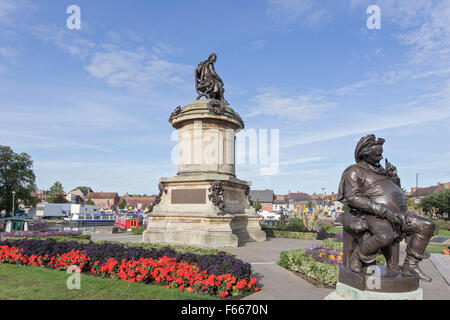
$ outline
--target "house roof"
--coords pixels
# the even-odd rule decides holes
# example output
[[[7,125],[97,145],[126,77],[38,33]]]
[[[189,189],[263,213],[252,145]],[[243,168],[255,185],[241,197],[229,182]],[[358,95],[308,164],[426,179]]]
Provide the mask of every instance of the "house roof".
[[[90,192],[89,194],[88,192],[87,198],[94,200],[95,199],[115,199],[117,196],[118,198],[118,193],[114,192],[111,193],[107,192]]]
[[[251,190],[250,192],[250,196],[251,200],[255,201],[264,202],[273,202],[274,200],[274,194],[273,190]]]
[[[439,186],[435,186],[424,188],[420,188],[412,193],[408,196],[412,198],[423,197],[432,193],[434,193],[440,191],[445,190],[445,187],[442,185],[437,185]]]
[[[127,200],[127,205],[130,206],[134,207],[138,207],[138,203],[142,205],[142,208],[149,208],[154,202],[156,197],[122,197]]]
[[[288,194],[288,198],[291,199],[293,199],[299,201],[307,199],[311,198],[310,197],[307,193],[299,192],[293,193],[289,192]]]

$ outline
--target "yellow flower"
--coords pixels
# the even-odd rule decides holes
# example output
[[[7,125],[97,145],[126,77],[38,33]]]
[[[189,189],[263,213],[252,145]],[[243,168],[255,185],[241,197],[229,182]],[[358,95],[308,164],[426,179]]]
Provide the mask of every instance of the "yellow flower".
[[[329,256],[330,260],[334,261],[335,260],[335,256],[333,255],[331,255]]]

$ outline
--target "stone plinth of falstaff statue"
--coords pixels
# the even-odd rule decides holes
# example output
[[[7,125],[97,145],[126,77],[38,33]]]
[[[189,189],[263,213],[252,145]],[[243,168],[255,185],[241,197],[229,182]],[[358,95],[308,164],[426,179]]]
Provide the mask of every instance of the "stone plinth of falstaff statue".
[[[224,87],[222,79],[216,73],[214,66],[218,56],[213,53],[195,69],[195,85],[198,96],[194,102],[184,107],[178,106],[171,115],[169,121],[179,134],[178,171],[177,176],[170,178],[161,178],[159,185],[159,194],[151,210],[148,227],[143,236],[144,242],[198,246],[208,248],[236,247],[250,241],[266,241],[266,235],[259,225],[260,218],[252,207],[249,196],[251,182],[238,179],[235,174],[235,134],[244,128],[244,123],[238,114],[230,107],[224,97]]]
[[[350,210],[344,213],[343,219],[344,237],[344,249],[343,264],[340,269],[339,278],[335,291],[326,298],[331,299],[423,299],[423,293],[419,286],[419,280],[430,282],[431,278],[420,269],[419,262],[430,257],[425,250],[433,234],[435,227],[435,222],[407,211],[406,200],[402,191],[396,168],[386,159],[384,169],[379,162],[383,159],[383,145],[385,140],[381,138],[377,139],[374,135],[368,135],[360,140],[356,146],[355,155],[356,164],[352,165],[345,170],[342,176],[339,189],[339,199],[348,204]],[[406,248],[406,257],[402,266],[399,265],[399,244],[408,235],[412,236]],[[376,266],[376,259],[379,254],[385,255],[386,266]]]

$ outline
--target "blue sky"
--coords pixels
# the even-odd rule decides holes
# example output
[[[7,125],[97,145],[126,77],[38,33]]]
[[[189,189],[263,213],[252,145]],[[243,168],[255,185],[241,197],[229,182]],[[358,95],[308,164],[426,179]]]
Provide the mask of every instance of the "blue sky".
[[[351,0],[329,1],[302,0],[202,1],[174,1],[0,0],[0,144],[11,146],[15,152],[26,152],[33,158],[38,188],[48,188],[58,179],[67,191],[79,185],[89,185],[96,191],[116,191],[120,193],[155,193],[160,177],[174,176],[177,170],[170,157],[176,142],[172,139],[173,131],[167,119],[176,106],[189,104],[196,98],[193,76],[194,68],[212,52],[219,54],[216,69],[224,81],[227,100],[245,121],[247,130],[280,130],[280,170],[274,175],[261,175],[262,164],[245,163],[237,167],[237,177],[253,182],[253,189],[269,188],[280,194],[295,191],[319,193],[324,186],[327,193],[336,192],[342,171],[353,162],[354,147],[361,137],[371,133],[386,139],[385,155],[398,169],[403,186],[408,190],[415,185],[418,172],[420,187],[450,181],[450,153],[448,141],[450,134],[450,2],[425,0]],[[74,4],[81,8],[81,30],[68,30],[66,7]],[[368,5],[379,5],[381,12],[381,30],[369,30],[366,25]]]

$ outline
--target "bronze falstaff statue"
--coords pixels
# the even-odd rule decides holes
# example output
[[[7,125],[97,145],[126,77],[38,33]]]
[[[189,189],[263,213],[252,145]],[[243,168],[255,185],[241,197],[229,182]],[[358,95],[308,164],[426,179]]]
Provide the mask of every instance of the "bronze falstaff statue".
[[[412,276],[430,283],[431,279],[420,269],[418,264],[421,260],[429,258],[429,254],[425,250],[435,230],[435,223],[430,220],[407,211],[406,201],[401,188],[400,180],[397,174],[397,169],[386,160],[386,169],[379,164],[382,158],[384,139],[376,139],[374,135],[368,135],[360,140],[356,147],[355,154],[356,163],[345,170],[342,176],[339,189],[339,198],[347,203],[351,209],[344,214],[343,223],[344,229],[359,234],[363,233],[364,237],[359,237],[358,243],[348,258],[348,266],[353,272],[361,273],[363,267],[374,263],[379,252],[385,256],[387,271],[397,275],[401,271],[402,276]],[[407,234],[412,236],[406,248],[406,257],[401,270],[398,264],[398,253],[394,248]]]
[[[217,55],[214,53],[210,53],[208,60],[201,62],[198,66],[195,72],[195,80],[196,90],[198,94],[197,101],[202,97],[206,97],[208,99],[214,99],[219,101],[228,106],[228,102],[224,99],[224,85],[222,80],[215,71],[214,64],[217,59]]]

